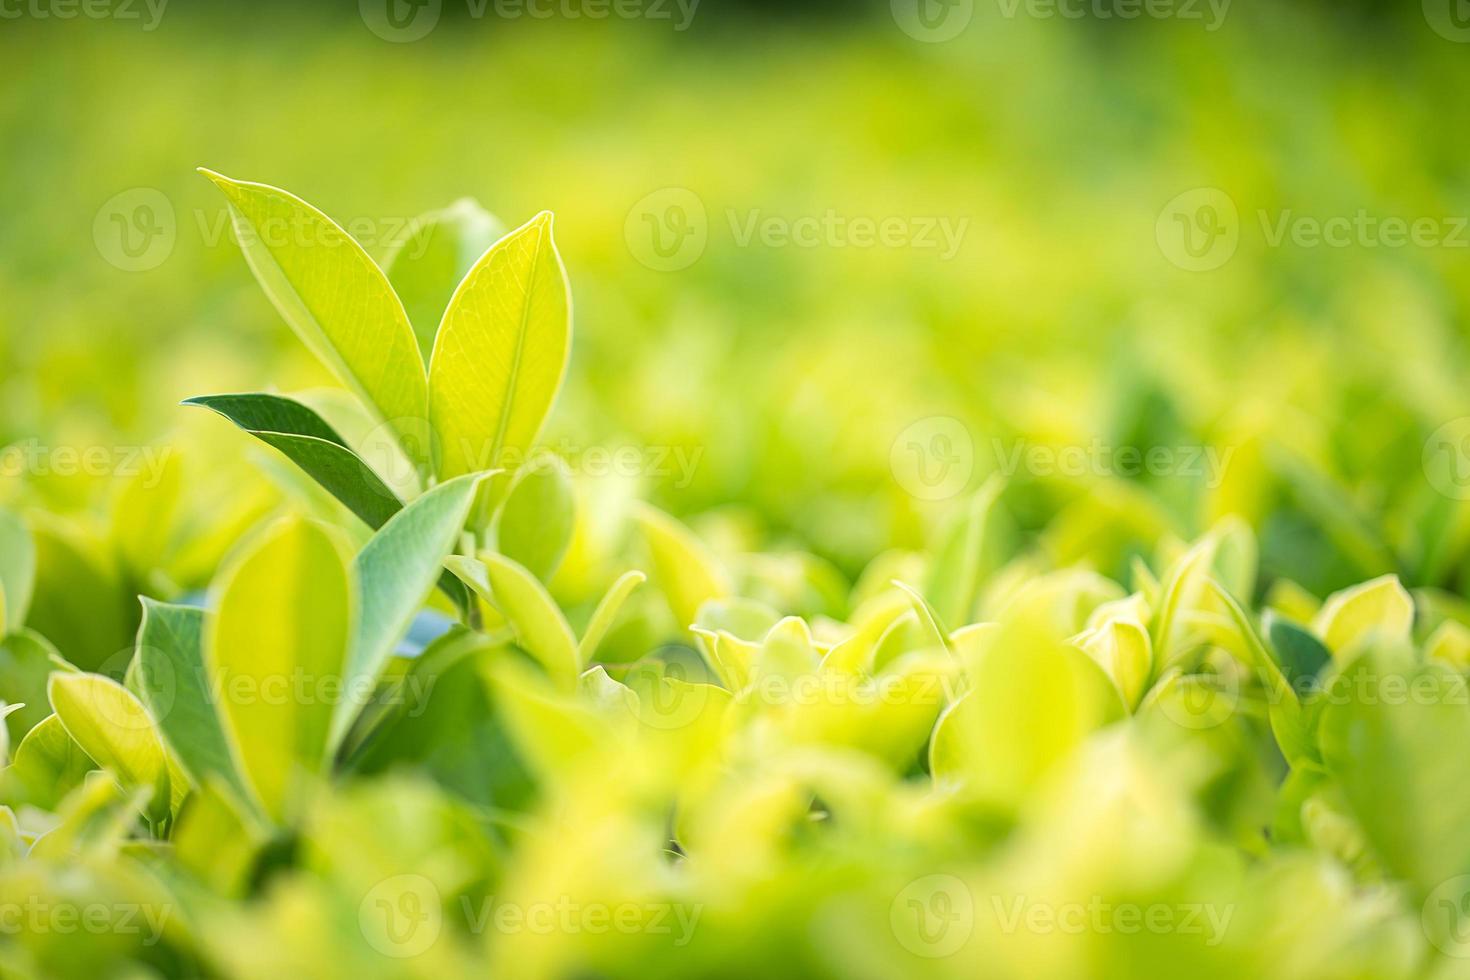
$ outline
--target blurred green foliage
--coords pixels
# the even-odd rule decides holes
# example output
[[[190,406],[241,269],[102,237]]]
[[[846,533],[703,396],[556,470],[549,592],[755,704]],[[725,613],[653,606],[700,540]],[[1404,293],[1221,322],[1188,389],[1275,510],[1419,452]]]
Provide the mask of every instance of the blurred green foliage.
[[[22,976],[278,976],[625,975],[1454,977],[1464,974],[1464,705],[1288,697],[1284,682],[1461,686],[1470,658],[1465,316],[1470,311],[1467,50],[1433,29],[1432,5],[1232,5],[1222,23],[1016,16],[982,2],[958,38],[931,44],[905,33],[888,8],[794,18],[702,7],[686,32],[657,21],[516,21],[452,16],[415,43],[385,42],[352,9],[178,4],[150,32],[117,20],[12,18],[0,25],[0,146],[0,447],[0,550],[0,696],[11,705],[0,853],[0,974]],[[571,692],[549,685],[511,646],[531,647],[524,612],[476,604],[483,629],[410,640],[331,765],[338,780],[283,827],[256,820],[232,788],[151,753],[49,717],[47,680],[78,669],[112,677],[158,713],[135,664],[138,600],[196,600],[249,529],[285,509],[336,525],[357,550],[369,532],[285,460],[181,399],[265,387],[300,394],[357,448],[371,430],[250,281],[217,192],[192,172],[198,163],[294,189],[338,219],[383,260],[418,216],[472,197],[510,228],[550,208],[572,285],[578,341],[545,442],[572,476],[526,479],[493,526],[501,547],[547,586],[522,597],[594,666]],[[908,692],[879,711],[763,702],[757,682],[796,685],[831,675]],[[139,928],[65,929],[54,916],[94,906]],[[125,774],[126,748],[146,753],[154,795]],[[553,928],[485,920],[497,908],[552,917]],[[1428,223],[1425,241],[1392,243],[1384,222]],[[898,238],[865,246],[857,227],[888,221]],[[116,685],[102,686],[113,720],[135,710]],[[1159,929],[1123,927],[1132,910],[1171,916]],[[427,253],[426,265],[463,271],[474,256]],[[687,232],[696,246],[665,255],[655,235]],[[587,914],[633,917],[629,929],[588,927]],[[942,686],[946,720],[911,685]],[[1093,928],[1037,924],[1028,915],[1084,918]]]

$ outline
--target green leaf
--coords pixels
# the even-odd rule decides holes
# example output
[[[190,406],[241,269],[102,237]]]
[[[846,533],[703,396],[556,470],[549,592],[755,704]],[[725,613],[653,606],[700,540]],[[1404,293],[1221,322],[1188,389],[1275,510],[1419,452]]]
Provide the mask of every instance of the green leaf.
[[[710,600],[728,597],[732,591],[728,575],[704,544],[684,525],[670,516],[646,504],[638,504],[633,516],[647,544],[655,582],[664,593],[679,626],[686,628],[696,623],[701,607]]]
[[[931,598],[934,607],[942,621],[962,626],[971,622],[980,587],[986,549],[986,533],[996,501],[1004,487],[1004,479],[994,475],[974,494],[960,518],[948,529],[925,583],[925,591]]]
[[[568,692],[576,687],[580,664],[576,640],[564,616],[544,587],[528,570],[502,555],[487,554],[482,561],[460,557],[451,558],[446,564],[484,598],[494,604],[506,618],[515,632],[518,645],[539,662],[558,688]]]
[[[1118,692],[1106,674],[1081,651],[1063,644],[1023,620],[1005,624],[981,656],[970,679],[972,689],[947,709],[935,727],[930,749],[930,770],[937,781],[957,781],[980,799],[1004,806],[1018,807],[1052,767],[1070,755],[1090,733],[1124,715]]]
[[[201,169],[226,194],[238,240],[251,268],[269,299],[309,349],[370,405],[398,433],[405,450],[419,464],[427,463],[427,447],[422,441],[427,405],[427,385],[423,362],[406,312],[385,276],[359,243],[322,212],[283,190],[259,183],[241,182]]]
[[[403,768],[429,774],[437,784],[480,805],[513,806],[524,802],[531,791],[530,778],[511,745],[503,721],[480,678],[487,662],[506,653],[484,634],[458,626],[430,644],[412,663],[385,699],[385,717],[350,763],[354,771],[367,775]]]
[[[147,810],[155,820],[166,818],[170,811],[170,783],[163,745],[152,718],[143,704],[120,684],[99,674],[58,672],[51,676],[48,687],[49,698],[58,718],[75,741],[97,764],[113,773],[126,788],[147,788],[152,794]]]
[[[113,656],[130,647],[136,630],[135,601],[101,543],[75,524],[38,515],[32,526],[37,556],[36,587],[26,621],[27,625],[50,640],[73,664],[92,671],[112,662]]]
[[[113,541],[126,567],[133,576],[142,579],[165,564],[173,539],[183,486],[183,468],[180,453],[163,453],[160,467],[156,473],[144,468],[120,484],[113,502],[111,520]]]
[[[97,767],[75,741],[55,714],[50,714],[26,734],[16,749],[13,763],[8,772],[19,784],[18,788],[31,805],[54,811],[65,796],[82,783],[86,774]]]
[[[1334,655],[1344,655],[1370,642],[1404,645],[1408,643],[1414,615],[1413,599],[1400,583],[1396,575],[1390,574],[1344,589],[1329,596],[1313,623],[1314,629]]]
[[[523,461],[549,413],[565,372],[571,337],[570,298],[565,272],[552,238],[552,215],[545,211],[489,248],[456,289],[439,329],[429,370],[429,420],[436,439],[437,472],[442,479],[493,468],[515,469]]]
[[[1264,617],[1264,626],[1282,672],[1295,689],[1302,690],[1304,683],[1311,681],[1331,659],[1331,653],[1314,635],[1284,618],[1267,611]]]
[[[647,579],[641,571],[632,570],[625,573],[617,579],[599,603],[589,620],[578,647],[577,653],[579,666],[588,664],[596,653],[598,648],[611,629],[629,595]]]
[[[12,706],[25,706],[6,717],[5,722],[12,744],[18,744],[30,730],[48,716],[47,684],[59,655],[53,646],[41,635],[29,630],[22,630],[0,639],[0,700]]]
[[[337,746],[380,677],[394,649],[440,577],[445,557],[455,548],[482,476],[468,475],[440,485],[412,502],[378,531],[358,555],[355,563],[360,592],[360,616],[345,675],[345,695],[333,723],[332,747]]]
[[[1470,707],[1465,703],[1466,679],[1439,664],[1402,664],[1395,658],[1375,653],[1360,657],[1345,668],[1321,716],[1319,731],[1323,762],[1342,788],[1358,820],[1381,860],[1395,875],[1414,883],[1423,894],[1447,878],[1470,871],[1470,785],[1464,776],[1464,747],[1470,743]]]
[[[35,580],[37,559],[36,548],[29,530],[19,517],[0,507],[0,606],[1,634],[19,629],[25,622]]]
[[[136,657],[139,697],[157,721],[166,743],[172,749],[190,780],[196,785],[203,785],[212,775],[222,778],[242,798],[249,794],[231,756],[229,744],[209,686],[203,653],[204,610],[158,602],[143,597],[144,614],[137,641]]]
[[[241,774],[265,813],[277,822],[290,822],[298,815],[305,784],[326,767],[334,703],[342,704],[343,675],[354,624],[356,585],[343,548],[321,527],[296,517],[269,526],[232,557],[215,582],[214,613],[205,619],[204,659],[210,690],[220,692],[219,715]]]
[[[575,505],[570,477],[565,464],[555,457],[547,457],[533,465],[523,468],[508,494],[496,520],[496,539],[498,552],[516,561],[543,582],[549,581],[563,559],[570,541],[575,520]]]
[[[321,417],[309,407],[288,398],[261,393],[193,397],[183,403],[209,408],[285,455],[371,528],[378,529],[403,506],[397,496]]]
[[[892,584],[908,595],[924,634],[927,643],[936,648],[953,651],[953,647],[948,631],[940,619],[938,614],[921,593],[914,588],[898,580],[893,580]]]
[[[441,210],[428,213],[415,220],[403,238],[384,256],[383,263],[395,292],[401,298],[414,330],[422,355],[427,363],[432,351],[436,335],[453,292],[475,263],[505,231],[504,226],[472,199],[464,198]]]
[[[244,806],[230,786],[212,778],[206,781],[189,799],[180,812],[177,827],[171,835],[174,855],[179,865],[205,881],[217,893],[233,897],[239,896],[246,888],[250,871],[263,844],[260,831],[250,819]]]

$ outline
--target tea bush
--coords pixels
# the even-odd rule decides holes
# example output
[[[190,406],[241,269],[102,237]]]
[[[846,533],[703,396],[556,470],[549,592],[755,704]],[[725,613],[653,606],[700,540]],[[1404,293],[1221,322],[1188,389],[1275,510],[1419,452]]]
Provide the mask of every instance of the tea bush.
[[[0,800],[0,969],[15,977],[926,976],[1454,977],[1470,970],[1470,799],[1460,758],[1470,737],[1470,610],[1448,591],[1405,588],[1392,573],[1323,595],[1278,573],[1266,578],[1253,524],[1226,510],[1194,541],[1173,533],[1148,491],[1110,480],[1034,535],[1025,529],[1035,497],[997,476],[959,492],[926,548],[878,553],[851,581],[827,559],[790,548],[751,549],[735,518],[694,529],[611,480],[589,479],[540,444],[571,354],[573,309],[550,213],[508,231],[471,201],[424,216],[380,263],[326,215],[282,189],[205,172],[224,195],[247,264],[277,312],[341,386],[297,392],[199,393],[177,411],[208,414],[223,482],[244,463],[268,470],[280,491],[221,507],[173,462],[119,486],[104,530],[89,538],[42,512],[0,513],[0,697],[6,705]],[[1307,473],[1300,484],[1347,553],[1377,563],[1372,541]],[[895,470],[921,494],[933,481],[902,466],[942,464],[941,427],[895,445]],[[1438,548],[1460,518],[1452,505],[1424,533]],[[106,639],[137,617],[136,644],[114,652]],[[261,233],[274,220],[312,231],[287,241]]]

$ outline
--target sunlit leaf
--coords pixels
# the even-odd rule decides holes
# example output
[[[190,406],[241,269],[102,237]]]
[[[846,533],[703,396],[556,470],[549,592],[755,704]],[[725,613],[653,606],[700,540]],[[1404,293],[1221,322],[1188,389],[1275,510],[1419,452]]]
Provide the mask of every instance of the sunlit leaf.
[[[277,822],[288,822],[297,815],[312,776],[321,772],[328,761],[330,723],[346,692],[344,681],[349,644],[356,619],[356,585],[343,546],[318,525],[294,517],[277,522],[255,536],[222,570],[214,585],[214,613],[205,619],[204,658],[210,690],[220,692],[217,708],[240,771],[265,813]]]
[[[565,272],[553,241],[551,214],[544,212],[501,240],[481,257],[455,291],[440,325],[429,370],[429,418],[436,441],[438,474],[442,479],[494,468],[516,469],[537,437],[553,403],[566,368],[571,338],[570,299]]]
[[[309,349],[398,432],[406,450],[418,462],[427,462],[427,449],[422,428],[428,406],[424,366],[408,317],[387,278],[359,244],[323,213],[292,194],[265,184],[237,181],[206,170],[200,170],[222,190],[228,199],[237,237],[249,265],[272,303]]]

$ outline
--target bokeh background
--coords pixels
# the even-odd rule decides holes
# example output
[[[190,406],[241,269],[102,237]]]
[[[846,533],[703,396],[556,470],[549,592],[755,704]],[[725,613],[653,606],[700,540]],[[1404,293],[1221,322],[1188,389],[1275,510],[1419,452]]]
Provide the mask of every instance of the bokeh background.
[[[387,5],[168,2],[65,17],[66,4],[25,0],[1,19],[0,362],[0,501],[31,510],[48,529],[42,562],[75,579],[88,548],[55,550],[85,536],[120,539],[122,552],[170,551],[169,580],[120,586],[117,622],[99,627],[98,652],[127,637],[135,590],[174,595],[205,582],[221,550],[292,487],[247,452],[245,437],[177,404],[196,393],[329,384],[256,288],[231,236],[221,198],[194,167],[284,186],[326,210],[379,255],[412,216],[472,196],[510,227],[551,208],[575,295],[575,356],[547,442],[575,457],[592,447],[646,447],[640,491],[729,547],[810,549],[850,581],[883,548],[922,546],[965,492],[1002,470],[1020,535],[1038,534],[1060,565],[1084,555],[1114,571],[1170,535],[1187,539],[1227,512],[1247,518],[1262,540],[1262,590],[1286,576],[1318,594],[1391,570],[1418,587],[1463,585],[1469,398],[1466,389],[1470,26],[1458,0],[1349,4],[1180,1],[1151,6],[986,0],[910,3],[638,3],[602,19],[569,0],[539,19],[464,0]],[[152,528],[132,504],[127,528],[115,528],[122,464],[145,446],[178,458],[190,514]],[[1159,472],[1117,463],[1124,448],[1170,451]],[[101,448],[115,466],[65,466],[67,449]],[[915,484],[916,466],[948,467],[945,485]],[[36,626],[49,634],[69,610],[38,608]]]

